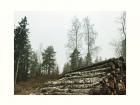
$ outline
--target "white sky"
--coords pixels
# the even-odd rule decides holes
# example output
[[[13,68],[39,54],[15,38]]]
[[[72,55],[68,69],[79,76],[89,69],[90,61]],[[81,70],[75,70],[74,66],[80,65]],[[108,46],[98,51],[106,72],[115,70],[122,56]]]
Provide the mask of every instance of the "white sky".
[[[105,12],[107,11],[97,12],[49,12],[41,11],[43,12],[38,11],[34,12],[30,11],[22,11],[18,12],[15,12],[15,18],[14,25],[17,25],[18,21],[20,21],[22,17],[27,16],[27,20],[29,24],[29,30],[30,34],[29,35],[32,47],[35,51],[38,50],[40,45],[44,46],[43,47],[43,49],[50,45],[54,46],[54,50],[56,51],[56,56],[58,66],[59,64],[59,69],[62,73],[63,66],[66,61],[68,61],[68,54],[67,50],[66,45],[68,41],[68,36],[67,34],[69,29],[71,29],[71,26],[72,20],[75,16],[77,17],[82,21],[84,17],[88,16],[90,20],[95,26],[94,27],[94,31],[95,29],[97,33],[98,31],[98,36],[96,40],[96,45],[100,47],[101,50],[99,51],[98,56],[100,56],[104,59],[105,58],[109,58],[114,56],[114,54],[112,46],[110,44],[111,41],[117,39],[118,39],[119,35],[118,27],[119,27],[118,23],[115,22],[116,18],[119,18],[121,15],[121,11],[115,11]],[[81,52],[81,53],[83,57],[86,52],[86,50],[83,46]]]

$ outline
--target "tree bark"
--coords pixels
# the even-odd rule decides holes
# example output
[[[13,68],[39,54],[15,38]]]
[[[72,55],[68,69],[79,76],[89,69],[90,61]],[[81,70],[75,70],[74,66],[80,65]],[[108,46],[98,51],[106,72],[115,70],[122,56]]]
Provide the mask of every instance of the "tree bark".
[[[19,70],[19,62],[20,58],[19,56],[17,63],[16,69],[15,80],[15,85],[16,83]]]

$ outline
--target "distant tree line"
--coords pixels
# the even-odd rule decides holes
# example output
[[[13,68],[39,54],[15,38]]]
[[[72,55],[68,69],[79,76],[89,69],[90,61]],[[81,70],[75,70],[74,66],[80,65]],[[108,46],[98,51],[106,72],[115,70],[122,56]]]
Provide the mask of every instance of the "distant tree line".
[[[14,32],[14,77],[15,85],[17,82],[24,81],[35,78],[44,78],[44,77],[49,79],[56,78],[59,76],[59,70],[58,66],[56,62],[55,56],[55,52],[53,46],[48,46],[42,53],[41,51],[42,57],[42,62],[39,61],[40,59],[35,51],[32,50],[29,37],[29,31],[28,24],[26,16],[25,17],[21,19],[21,21],[17,24],[19,25],[15,27]]]

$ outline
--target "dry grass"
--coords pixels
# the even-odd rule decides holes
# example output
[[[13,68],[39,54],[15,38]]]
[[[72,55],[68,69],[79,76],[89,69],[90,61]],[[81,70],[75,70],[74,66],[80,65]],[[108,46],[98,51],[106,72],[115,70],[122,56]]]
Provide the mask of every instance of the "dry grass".
[[[43,83],[48,81],[49,80],[56,80],[60,78],[60,76],[51,76],[51,78],[49,79],[45,77],[33,79],[26,81],[20,82],[15,85],[14,86],[14,94],[17,95],[29,95],[29,94],[38,92],[39,89],[44,86]]]
[[[40,80],[33,80],[35,79],[24,82],[17,83],[14,87],[14,94],[17,95],[27,95],[31,93],[35,92],[40,88],[42,87],[44,81]]]

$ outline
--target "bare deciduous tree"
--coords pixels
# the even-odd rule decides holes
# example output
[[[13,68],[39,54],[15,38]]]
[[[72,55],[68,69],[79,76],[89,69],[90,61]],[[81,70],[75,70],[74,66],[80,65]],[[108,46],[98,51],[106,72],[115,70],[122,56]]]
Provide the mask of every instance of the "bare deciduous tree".
[[[86,59],[87,63],[88,64],[92,63],[92,56],[91,56],[93,53],[94,51],[94,54],[96,50],[97,52],[98,48],[99,47],[95,46],[95,40],[97,35],[97,31],[96,33],[93,27],[94,25],[93,23],[92,25],[88,17],[87,17],[85,18],[84,19],[84,31],[85,39],[87,46],[87,52],[88,50],[87,55],[87,61]]]
[[[122,56],[122,44],[121,46],[122,41],[120,40],[115,40],[110,43],[112,46],[113,46],[115,54],[117,57]]]
[[[75,49],[77,49],[78,50],[80,46],[80,42],[82,37],[82,35],[80,31],[81,31],[81,24],[78,18],[74,18],[72,21],[72,27],[68,34],[69,39],[68,42],[67,46],[73,51]]]
[[[117,22],[120,24],[120,28],[119,29],[122,39],[126,39],[126,12],[124,11],[121,16],[118,20]]]
[[[81,24],[78,18],[74,18],[72,22],[72,27],[68,34],[69,36],[68,45],[67,43],[68,49],[69,47],[72,51],[72,53],[75,49],[77,52],[80,47],[81,43],[80,43],[82,36],[81,31],[80,33],[81,29]],[[76,55],[76,61],[75,62],[78,68],[78,52]]]
[[[121,16],[121,17],[117,19],[117,23],[121,24],[120,25],[119,31],[120,33],[120,38],[118,40],[114,41],[111,43],[114,47],[116,56],[121,56],[126,57],[126,12],[124,11]]]

